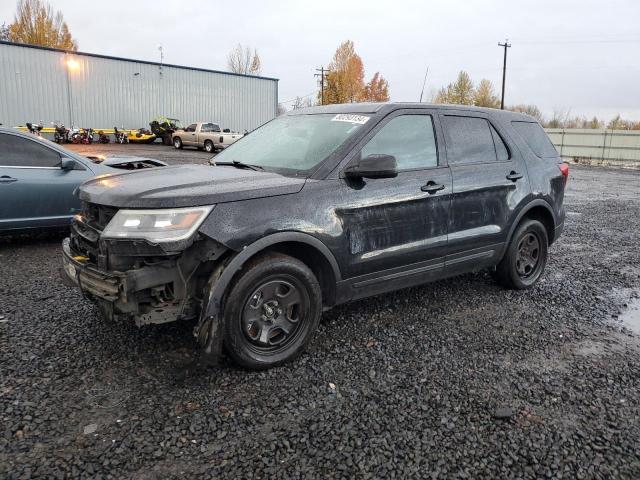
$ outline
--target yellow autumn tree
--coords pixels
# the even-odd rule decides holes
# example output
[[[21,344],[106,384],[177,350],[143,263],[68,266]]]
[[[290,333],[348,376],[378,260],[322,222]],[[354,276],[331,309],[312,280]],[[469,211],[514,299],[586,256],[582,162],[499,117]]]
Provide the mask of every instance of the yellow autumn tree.
[[[352,41],[345,41],[337,49],[329,66],[329,72],[326,78],[326,85],[324,91],[324,104],[337,104],[342,103],[355,102],[360,99],[364,86],[364,69],[362,61],[360,57],[355,51],[354,45]],[[317,99],[322,100],[320,94]]]
[[[9,40],[13,42],[72,50],[77,50],[77,43],[72,37],[60,11],[53,12],[52,6],[41,0],[19,0],[13,23],[9,27]]]
[[[319,104],[332,104],[371,101],[389,101],[389,83],[377,72],[366,85],[364,81],[364,68],[362,59],[355,51],[354,43],[348,39],[338,47],[329,66],[324,88],[324,98],[319,90],[317,97]]]
[[[362,101],[377,102],[384,102],[389,101],[389,93],[388,82],[377,71],[370,81],[365,86],[362,93]]]

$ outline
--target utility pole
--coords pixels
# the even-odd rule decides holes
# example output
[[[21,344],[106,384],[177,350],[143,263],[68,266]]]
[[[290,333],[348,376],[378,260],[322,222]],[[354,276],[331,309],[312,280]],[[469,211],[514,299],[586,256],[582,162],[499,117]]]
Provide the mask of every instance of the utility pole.
[[[508,39],[503,43],[498,43],[498,45],[504,48],[503,69],[502,83],[501,104],[501,109],[504,110],[505,85],[506,75],[507,50],[507,48],[511,48],[511,44],[509,44]]]
[[[323,65],[321,67],[316,69],[316,71],[321,73],[318,73],[314,74],[314,77],[320,77],[319,80],[321,91],[321,105],[324,105],[324,88],[326,75],[329,73],[329,70],[324,69]]]

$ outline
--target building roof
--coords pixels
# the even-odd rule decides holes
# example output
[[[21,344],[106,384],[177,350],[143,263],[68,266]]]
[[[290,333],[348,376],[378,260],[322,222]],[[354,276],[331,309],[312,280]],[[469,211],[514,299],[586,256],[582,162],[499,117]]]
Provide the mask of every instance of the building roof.
[[[61,49],[57,48],[18,43],[0,40],[0,45],[6,45],[25,48],[43,50],[75,55],[114,60],[137,63],[159,66],[191,70],[196,71],[234,76],[254,78],[279,82],[278,78],[269,77],[245,74],[216,70],[187,66],[171,64],[148,61],[98,54],[83,52]]]

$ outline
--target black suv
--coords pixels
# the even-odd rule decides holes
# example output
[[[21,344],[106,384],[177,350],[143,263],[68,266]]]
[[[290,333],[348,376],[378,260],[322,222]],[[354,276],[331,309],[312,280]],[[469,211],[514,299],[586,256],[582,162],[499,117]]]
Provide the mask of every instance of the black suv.
[[[561,235],[564,218],[563,197],[568,171],[537,120],[523,114],[471,107],[418,104],[348,104],[297,110],[269,122],[213,158],[210,165],[186,165],[97,177],[78,188],[83,212],[74,219],[70,237],[63,243],[65,275],[100,305],[107,319],[133,319],[138,325],[196,319],[195,334],[203,348],[203,358],[216,359],[223,347],[240,366],[257,369],[278,365],[298,355],[312,337],[324,310],[345,302],[488,267],[503,286],[520,289],[531,287],[540,277],[546,264],[549,245]]]

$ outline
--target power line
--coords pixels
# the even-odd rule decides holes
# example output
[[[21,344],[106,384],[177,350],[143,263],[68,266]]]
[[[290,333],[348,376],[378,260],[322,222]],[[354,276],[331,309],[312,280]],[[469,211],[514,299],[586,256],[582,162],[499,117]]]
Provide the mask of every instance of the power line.
[[[506,77],[506,71],[507,53],[507,49],[511,47],[511,44],[509,44],[507,39],[504,44],[498,42],[498,46],[504,47],[503,68],[502,82],[501,103],[501,109],[504,110],[505,85]]]
[[[282,104],[289,103],[296,101],[298,98],[303,99],[316,94],[316,91],[314,91],[310,93],[303,96],[297,96],[289,100],[282,101],[278,102]]]

